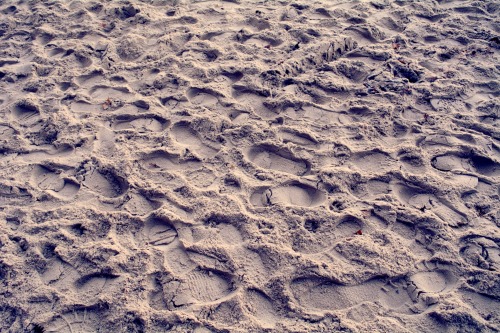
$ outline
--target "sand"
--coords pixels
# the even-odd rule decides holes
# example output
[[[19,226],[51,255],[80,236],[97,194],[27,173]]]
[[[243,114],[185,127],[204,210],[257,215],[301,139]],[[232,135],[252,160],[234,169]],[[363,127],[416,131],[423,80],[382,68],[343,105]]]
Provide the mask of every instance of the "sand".
[[[499,93],[500,5],[498,1],[251,1],[247,0],[215,1],[159,0],[126,1],[0,1],[0,332],[500,332],[500,158]]]

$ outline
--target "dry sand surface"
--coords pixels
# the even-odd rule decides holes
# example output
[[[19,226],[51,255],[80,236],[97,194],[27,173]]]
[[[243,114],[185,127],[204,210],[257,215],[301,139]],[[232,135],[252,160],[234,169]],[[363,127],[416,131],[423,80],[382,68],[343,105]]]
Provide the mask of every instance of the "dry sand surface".
[[[20,0],[0,2],[0,332],[500,332],[500,156],[499,97],[500,1],[344,1],[334,0],[204,1],[172,0],[103,1]]]

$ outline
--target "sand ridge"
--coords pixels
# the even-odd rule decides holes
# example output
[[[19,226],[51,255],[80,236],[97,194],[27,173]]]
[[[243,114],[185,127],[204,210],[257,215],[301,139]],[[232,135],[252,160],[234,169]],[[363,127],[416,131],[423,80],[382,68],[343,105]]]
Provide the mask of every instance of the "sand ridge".
[[[500,6],[494,1],[279,1],[231,0],[51,1],[7,0],[0,3],[0,332],[498,332],[500,328],[500,195],[499,92]]]

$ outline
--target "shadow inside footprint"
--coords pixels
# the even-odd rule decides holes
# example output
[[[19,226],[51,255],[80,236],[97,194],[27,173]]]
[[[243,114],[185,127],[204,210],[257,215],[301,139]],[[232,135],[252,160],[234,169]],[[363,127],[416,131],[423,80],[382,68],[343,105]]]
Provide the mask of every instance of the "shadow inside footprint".
[[[17,121],[26,126],[34,124],[35,122],[39,120],[40,112],[38,106],[31,102],[32,101],[25,100],[17,102],[13,109],[13,115]]]

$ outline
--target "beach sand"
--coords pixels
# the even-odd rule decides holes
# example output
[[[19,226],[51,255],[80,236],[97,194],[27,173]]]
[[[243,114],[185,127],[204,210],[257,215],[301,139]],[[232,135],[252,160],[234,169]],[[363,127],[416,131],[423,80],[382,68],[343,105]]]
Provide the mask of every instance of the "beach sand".
[[[500,332],[500,146],[499,97],[500,3],[496,1],[288,1],[189,1],[185,0],[89,1],[0,1],[0,332]]]

